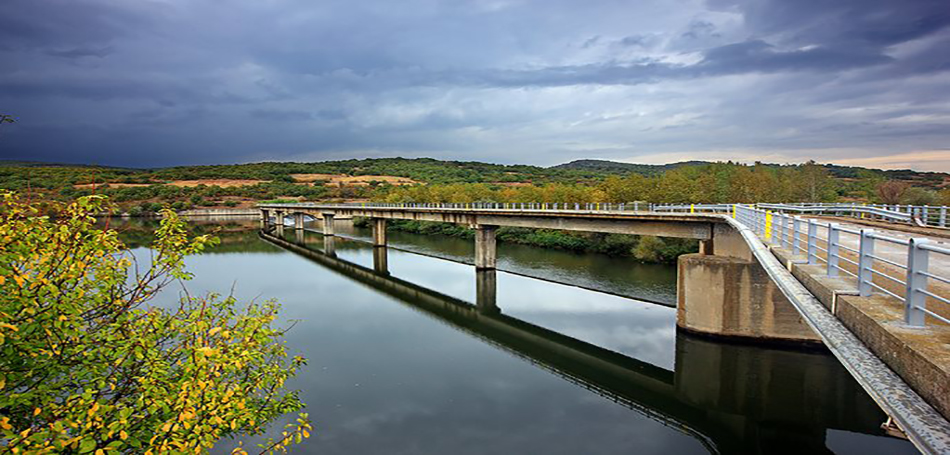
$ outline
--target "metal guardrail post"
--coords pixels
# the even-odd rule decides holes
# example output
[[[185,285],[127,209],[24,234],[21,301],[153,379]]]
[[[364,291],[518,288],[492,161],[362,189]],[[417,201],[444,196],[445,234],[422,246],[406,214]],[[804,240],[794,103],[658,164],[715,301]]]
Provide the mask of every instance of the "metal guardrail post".
[[[785,230],[785,213],[778,213],[778,230],[778,244],[779,248],[785,248],[786,235],[787,233]]]
[[[921,210],[922,210],[922,214],[921,218],[924,225],[929,225],[929,206],[925,205]]]
[[[831,223],[828,227],[827,251],[828,255],[827,260],[827,276],[838,276],[839,272],[839,238],[840,232],[837,223]]]
[[[942,227],[946,227],[946,221],[947,207],[945,206],[941,206],[940,210],[939,219],[939,226]]]
[[[818,225],[814,220],[810,219],[808,221],[807,246],[807,264],[818,264],[817,247],[817,233]]]
[[[926,294],[928,278],[925,274],[929,268],[929,252],[919,246],[928,240],[921,238],[910,238],[908,252],[906,289],[905,300],[905,322],[912,326],[924,326],[926,314],[922,309],[926,308]]]
[[[923,326],[927,315],[922,309],[927,308],[927,295],[923,292],[927,291],[927,275],[925,275],[929,268],[930,256],[928,251],[919,246],[927,242],[927,239],[917,238],[911,238],[907,250],[907,292],[904,296],[904,322],[913,326]]]
[[[874,254],[874,239],[872,229],[862,229],[860,237],[857,281],[858,279],[858,291],[860,296],[870,296],[872,291],[873,274],[871,270],[873,266],[873,258],[870,256]]]
[[[801,250],[800,245],[800,238],[801,218],[796,215],[793,219],[793,233],[792,231],[793,238],[792,251],[793,255],[798,253]]]

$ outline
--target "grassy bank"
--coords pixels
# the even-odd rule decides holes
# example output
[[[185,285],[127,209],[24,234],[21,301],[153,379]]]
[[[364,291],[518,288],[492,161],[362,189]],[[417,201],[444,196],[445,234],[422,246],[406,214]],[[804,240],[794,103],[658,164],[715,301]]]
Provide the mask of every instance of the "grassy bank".
[[[584,253],[598,253],[621,257],[630,257],[646,263],[674,263],[678,255],[696,252],[698,248],[698,242],[694,240],[618,234],[595,233],[510,227],[500,227],[495,235],[499,242],[519,244]],[[442,235],[470,239],[474,239],[474,230],[460,225],[445,223],[405,220],[388,220],[387,229],[393,231],[432,235]],[[368,219],[356,218],[353,224],[357,227],[369,227]]]

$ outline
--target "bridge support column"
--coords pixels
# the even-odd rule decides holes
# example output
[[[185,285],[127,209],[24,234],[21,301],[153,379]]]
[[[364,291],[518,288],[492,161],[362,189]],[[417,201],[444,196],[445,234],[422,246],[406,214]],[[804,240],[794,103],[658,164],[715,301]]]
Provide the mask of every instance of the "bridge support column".
[[[820,339],[808,325],[794,307],[781,292],[757,261],[717,255],[689,254],[678,258],[677,325],[688,331],[730,338],[745,338],[751,341],[767,341],[806,344],[821,344]]]
[[[323,223],[323,232],[324,236],[333,236],[334,234],[333,222],[334,218],[334,214],[330,213],[322,213]]]
[[[261,210],[260,229],[265,230],[269,227],[270,223],[270,211],[268,210]]]
[[[296,230],[300,230],[304,229],[304,215],[302,212],[298,212],[294,214],[294,227]]]
[[[373,218],[372,221],[373,236],[373,240],[374,246],[380,247],[384,247],[387,245],[386,228],[386,219],[382,218]]]
[[[295,229],[295,242],[301,245],[305,245],[306,241],[305,240],[305,235],[304,237],[305,231],[302,229]]]
[[[284,233],[284,221],[285,213],[282,211],[276,211],[276,229],[278,237],[282,237]]]
[[[373,250],[374,269],[377,273],[387,275],[389,274],[388,267],[388,249],[384,246],[376,246]]]
[[[475,228],[475,263],[476,269],[495,269],[496,265],[496,243],[495,232],[498,226],[484,225],[477,225]]]
[[[476,307],[480,313],[491,314],[496,314],[501,312],[497,304],[497,289],[496,270],[492,269],[481,269],[476,271]]]
[[[335,251],[335,237],[331,235],[324,235],[323,239],[324,241],[324,253],[329,256],[336,256]]]
[[[688,331],[718,336],[793,343],[820,344],[820,339],[808,325],[759,264],[739,233],[729,225],[718,224],[713,227],[712,238],[701,242],[700,253],[680,256],[678,261],[677,316],[677,325]]]

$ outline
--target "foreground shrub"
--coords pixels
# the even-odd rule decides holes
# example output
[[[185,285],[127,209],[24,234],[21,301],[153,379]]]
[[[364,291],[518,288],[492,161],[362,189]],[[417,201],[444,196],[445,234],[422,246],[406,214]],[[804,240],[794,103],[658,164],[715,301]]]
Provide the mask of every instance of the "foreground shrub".
[[[283,392],[283,384],[304,361],[300,358],[289,359],[280,341],[283,332],[273,326],[278,305],[268,302],[238,307],[232,298],[186,296],[170,309],[147,304],[169,282],[191,278],[184,268],[183,258],[217,242],[210,235],[188,239],[183,223],[172,210],[165,210],[156,236],[150,264],[138,264],[118,239],[116,231],[96,229],[92,215],[107,209],[104,197],[84,197],[64,209],[56,219],[38,216],[34,209],[7,193],[0,204],[0,448],[13,453],[69,452],[80,453],[115,453],[204,452],[223,438],[261,434],[276,417],[303,408],[295,392]],[[303,415],[275,441],[266,442],[264,451],[279,450],[307,436],[311,426]]]

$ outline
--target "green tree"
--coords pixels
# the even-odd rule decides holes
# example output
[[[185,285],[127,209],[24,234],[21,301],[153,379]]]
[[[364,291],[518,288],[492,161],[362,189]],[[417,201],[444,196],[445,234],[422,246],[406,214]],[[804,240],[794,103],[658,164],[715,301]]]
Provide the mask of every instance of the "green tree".
[[[905,190],[901,196],[900,201],[901,203],[911,205],[932,205],[937,203],[938,199],[936,193],[928,189],[917,187],[910,187]]]
[[[19,453],[69,452],[74,453],[145,453],[206,451],[222,438],[261,434],[276,417],[303,408],[295,392],[283,392],[283,384],[305,360],[288,357],[280,341],[283,331],[274,326],[278,305],[271,301],[238,307],[233,298],[187,296],[171,309],[147,304],[166,284],[191,278],[184,268],[184,258],[217,242],[208,235],[188,239],[184,224],[171,209],[163,211],[150,263],[140,268],[113,230],[97,230],[93,214],[109,209],[103,196],[84,197],[64,208],[56,219],[42,216],[11,194],[4,194],[0,206],[0,451]],[[297,422],[264,450],[279,450],[309,435],[310,425],[302,413]]]

